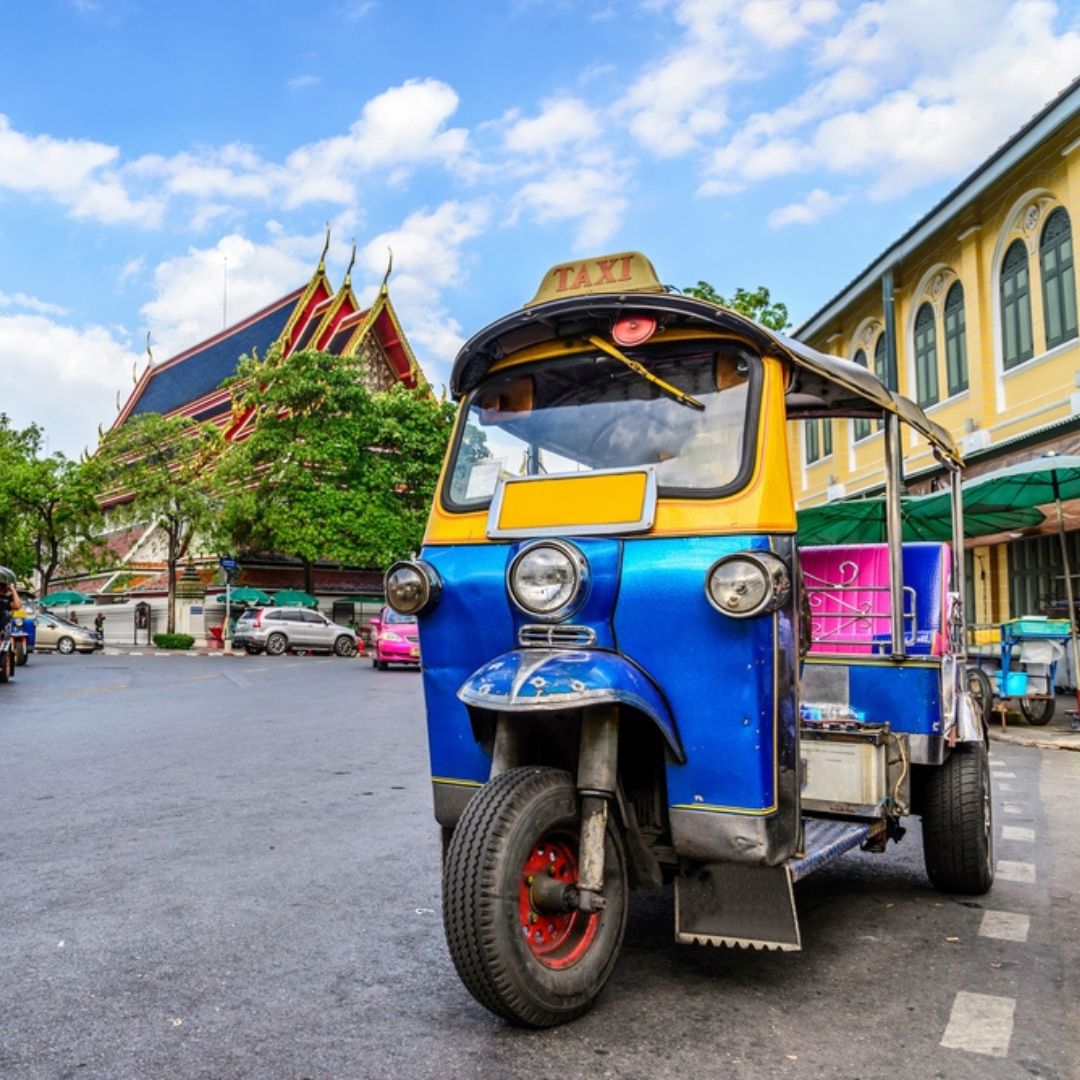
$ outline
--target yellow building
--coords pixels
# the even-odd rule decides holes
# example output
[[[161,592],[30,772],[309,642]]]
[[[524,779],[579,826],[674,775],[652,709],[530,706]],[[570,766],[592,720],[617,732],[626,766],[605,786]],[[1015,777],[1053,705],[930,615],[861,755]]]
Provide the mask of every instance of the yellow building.
[[[1071,227],[1080,212],[1080,79],[1029,122],[793,334],[822,351],[868,366],[949,430],[964,448],[969,478],[1053,450],[1062,453],[1080,453],[1080,346]],[[969,599],[977,623],[1047,610],[1065,595],[1061,555],[1053,519],[1041,527],[1002,535],[969,550]],[[803,507],[879,489],[882,435],[873,421],[816,421],[792,426],[797,505]],[[933,490],[941,473],[927,450],[913,441],[905,446],[905,468],[911,492]],[[1080,567],[1080,530],[1067,534],[1073,568]],[[1080,529],[1080,506],[1069,506],[1068,528]]]

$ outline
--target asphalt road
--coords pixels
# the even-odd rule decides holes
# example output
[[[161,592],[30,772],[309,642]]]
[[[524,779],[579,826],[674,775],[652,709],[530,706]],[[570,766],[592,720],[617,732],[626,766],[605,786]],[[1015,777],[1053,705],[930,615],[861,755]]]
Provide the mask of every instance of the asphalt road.
[[[669,891],[635,897],[620,965],[595,1011],[574,1024],[539,1034],[510,1029],[474,1003],[457,980],[444,946],[440,918],[438,841],[431,816],[420,678],[409,671],[376,672],[361,659],[96,656],[36,656],[0,694],[0,1071],[3,1077],[502,1077],[987,1078],[1080,1077],[1080,856],[1075,823],[1080,796],[1080,754],[994,744],[999,880],[988,897],[964,902],[933,893],[924,879],[917,826],[884,857],[852,853],[798,886],[805,951],[786,955],[674,945]]]

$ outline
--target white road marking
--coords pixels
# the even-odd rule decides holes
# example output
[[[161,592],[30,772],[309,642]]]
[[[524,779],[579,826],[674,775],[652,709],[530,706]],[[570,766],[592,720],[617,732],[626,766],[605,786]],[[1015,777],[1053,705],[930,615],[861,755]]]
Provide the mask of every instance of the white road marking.
[[[1028,883],[1034,883],[1036,879],[1036,870],[1035,865],[1031,863],[1006,860],[998,860],[996,868],[996,876],[998,880]]]
[[[1009,771],[1001,771],[996,774],[1000,778],[1009,779],[1016,778],[1016,773]]]
[[[1003,806],[1004,813],[1010,815],[1021,815],[1025,813],[1025,811],[1023,807],[1017,804],[1005,803]]]
[[[1004,763],[1000,760],[995,758],[991,758],[989,764],[991,768],[995,769],[999,769],[1004,767]]]
[[[996,1057],[1007,1057],[1014,1021],[1015,999],[961,991],[957,993],[941,1043],[945,1047]]]
[[[1027,942],[1030,926],[1030,916],[1023,914],[1000,911],[986,910],[984,914],[978,933],[982,936],[1004,940],[1019,942]]]
[[[1035,834],[1034,829],[1026,827],[1002,825],[1002,840],[1034,843],[1035,839]]]
[[[995,782],[995,790],[1002,792],[1008,792],[1013,790],[1012,785],[1004,782]]]

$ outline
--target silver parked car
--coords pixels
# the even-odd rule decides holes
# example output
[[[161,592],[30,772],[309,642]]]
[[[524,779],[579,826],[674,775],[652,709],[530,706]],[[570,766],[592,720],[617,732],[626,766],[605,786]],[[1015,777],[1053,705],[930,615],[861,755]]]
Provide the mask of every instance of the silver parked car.
[[[54,650],[62,654],[70,654],[74,652],[90,653],[102,648],[103,644],[99,637],[92,629],[75,624],[48,611],[39,610],[36,615],[36,639],[34,647],[35,651],[47,651]]]
[[[280,655],[290,650],[325,651],[341,656],[354,656],[357,651],[357,635],[352,629],[332,622],[319,612],[300,607],[260,607],[245,610],[237,621],[233,636],[234,647],[244,647],[249,654],[264,652],[270,655]]]

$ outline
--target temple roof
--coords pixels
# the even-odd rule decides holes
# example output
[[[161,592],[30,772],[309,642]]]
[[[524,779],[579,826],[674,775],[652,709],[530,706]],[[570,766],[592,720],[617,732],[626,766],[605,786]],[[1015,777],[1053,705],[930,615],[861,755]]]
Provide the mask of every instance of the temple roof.
[[[286,356],[303,348],[321,347],[337,356],[355,356],[369,333],[377,341],[392,376],[410,388],[426,384],[391,304],[385,280],[370,308],[360,312],[348,272],[339,290],[335,294],[325,273],[325,249],[310,282],[211,338],[143,372],[113,426],[121,425],[132,415],[154,412],[164,415],[178,413],[201,420],[212,420],[235,434],[244,424],[234,424],[229,390],[220,388],[223,381],[235,374],[241,356],[257,354],[264,359],[275,344],[280,344]]]
[[[240,358],[255,351],[262,355],[278,340],[303,289],[297,289],[242,322],[166,361],[147,370],[117,422],[121,422],[131,415],[148,412],[170,413],[210,393],[235,372]]]

